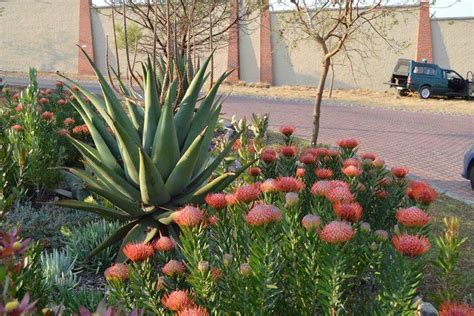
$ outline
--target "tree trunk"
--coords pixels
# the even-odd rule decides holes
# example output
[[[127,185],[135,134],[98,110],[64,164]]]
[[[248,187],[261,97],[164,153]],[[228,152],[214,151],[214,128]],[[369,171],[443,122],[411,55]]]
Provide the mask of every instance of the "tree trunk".
[[[320,118],[320,113],[321,103],[323,95],[325,84],[330,66],[331,62],[330,58],[323,57],[323,62],[321,66],[321,70],[320,79],[318,84],[316,97],[314,105],[313,114],[313,130],[312,134],[311,143],[313,146],[317,146],[318,134],[319,136]]]

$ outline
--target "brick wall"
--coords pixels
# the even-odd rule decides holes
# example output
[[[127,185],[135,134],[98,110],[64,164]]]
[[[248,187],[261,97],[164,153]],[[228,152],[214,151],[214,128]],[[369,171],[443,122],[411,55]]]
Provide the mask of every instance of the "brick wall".
[[[260,81],[268,84],[273,85],[273,71],[272,48],[271,18],[269,7],[268,0],[263,0],[263,10],[260,19]]]
[[[229,38],[227,54],[227,66],[228,70],[234,70],[233,72],[227,79],[228,82],[235,83],[239,81],[240,77],[240,73],[239,52],[239,26],[237,22],[230,28],[229,33]],[[231,0],[232,11],[230,15],[231,21],[234,21],[238,16],[239,4],[239,0]]]
[[[79,17],[79,39],[78,44],[94,61],[94,52],[93,39],[91,18],[90,7],[90,0],[80,0]],[[81,50],[78,48],[78,74],[90,75],[94,73],[92,68]]]
[[[418,19],[418,29],[416,47],[416,53],[415,58],[417,61],[421,61],[425,59],[429,62],[433,62],[433,54],[432,33],[431,28],[430,9],[429,0],[422,0],[420,3]]]

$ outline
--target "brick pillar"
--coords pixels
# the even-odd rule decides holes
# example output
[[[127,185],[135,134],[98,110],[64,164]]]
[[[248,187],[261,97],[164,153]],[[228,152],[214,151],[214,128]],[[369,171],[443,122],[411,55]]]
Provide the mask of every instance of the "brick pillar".
[[[420,3],[418,21],[418,29],[416,49],[416,55],[415,57],[416,61],[422,61],[422,59],[426,59],[429,63],[433,61],[432,34],[431,30],[430,7],[429,0],[421,0]]]
[[[240,68],[239,55],[239,24],[237,21],[229,30],[229,34],[227,54],[228,54],[227,65],[228,71],[234,69],[233,73],[226,80],[231,83],[237,83],[240,78],[240,73],[239,66]],[[239,10],[239,0],[231,0],[231,5],[230,20],[234,21],[238,18]]]
[[[90,0],[80,0],[79,9],[79,39],[78,44],[94,61],[94,52],[93,41],[92,28],[90,6]],[[78,74],[90,75],[94,74],[93,70],[83,53],[78,47]]]
[[[273,85],[272,48],[271,20],[269,5],[269,0],[263,0],[263,4],[264,6],[261,13],[260,22],[260,82],[266,83],[268,84]]]

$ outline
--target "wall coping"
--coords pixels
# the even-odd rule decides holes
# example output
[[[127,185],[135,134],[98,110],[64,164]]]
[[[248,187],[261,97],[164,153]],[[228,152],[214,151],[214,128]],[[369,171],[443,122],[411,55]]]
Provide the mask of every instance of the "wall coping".
[[[466,16],[464,17],[442,17],[437,18],[435,17],[430,19],[433,21],[442,21],[459,20],[474,20],[474,16]]]

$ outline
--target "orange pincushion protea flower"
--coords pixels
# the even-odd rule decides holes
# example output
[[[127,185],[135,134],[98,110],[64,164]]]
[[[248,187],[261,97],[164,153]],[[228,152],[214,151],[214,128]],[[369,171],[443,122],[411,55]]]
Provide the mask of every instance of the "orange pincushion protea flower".
[[[260,190],[265,193],[268,192],[274,192],[277,190],[276,187],[276,180],[274,179],[266,179],[260,186]]]
[[[342,169],[342,171],[346,176],[351,177],[355,177],[359,176],[362,172],[358,167],[351,165],[348,166]]]
[[[280,132],[284,135],[288,137],[289,136],[291,136],[294,132],[296,128],[295,126],[289,125],[285,125],[280,127]]]
[[[173,216],[174,222],[180,226],[191,227],[199,225],[204,219],[204,213],[198,208],[191,206],[188,205],[176,212],[175,212]]]
[[[349,190],[349,186],[347,182],[336,180],[329,181],[325,180],[321,180],[314,183],[312,188],[311,189],[311,193],[316,196],[325,196],[327,192],[334,188],[341,187],[346,189]]]
[[[251,226],[261,226],[280,221],[282,216],[281,212],[278,208],[272,205],[258,204],[251,209],[245,216],[245,221]]]
[[[437,196],[437,192],[430,186],[427,183],[419,181],[412,181],[406,191],[406,192],[409,197],[417,202],[424,204],[429,204],[435,200]]]
[[[267,164],[269,164],[273,162],[277,159],[277,155],[276,151],[270,148],[265,148],[261,153],[260,157],[262,161],[266,163]]]
[[[330,201],[333,203],[339,202],[344,203],[352,202],[354,199],[354,197],[349,188],[344,186],[337,186],[331,188],[327,191],[325,193],[325,197]]]
[[[162,271],[165,274],[169,276],[174,276],[183,274],[186,270],[186,268],[184,264],[180,261],[172,259],[163,266]]]
[[[226,194],[225,198],[226,198],[227,205],[234,205],[238,203],[239,202],[236,197],[235,194]]]
[[[140,262],[144,261],[153,256],[154,252],[154,250],[152,246],[148,244],[140,243],[127,243],[122,250],[126,257],[130,259],[133,262]]]
[[[194,305],[193,299],[188,291],[180,290],[175,290],[163,296],[162,300],[161,302],[163,306],[169,310],[174,311],[181,311],[191,307]]]
[[[209,316],[209,314],[205,308],[196,306],[194,307],[190,307],[178,312],[177,315],[178,316]]]
[[[65,119],[64,122],[65,125],[71,125],[75,123],[75,120],[72,118],[69,117]]]
[[[297,151],[296,147],[294,146],[281,146],[279,150],[282,155],[288,157],[294,157],[296,155]]]
[[[360,154],[361,159],[366,160],[374,161],[376,159],[376,155],[373,153],[362,153],[364,154]]]
[[[305,169],[303,168],[297,168],[295,176],[300,178],[305,176]]]
[[[175,247],[175,242],[170,238],[166,236],[162,236],[153,242],[153,246],[156,251],[163,252],[168,252],[174,249]]]
[[[332,244],[343,243],[351,240],[355,233],[350,224],[346,222],[337,221],[333,221],[325,225],[320,234],[321,239],[327,242]]]
[[[362,215],[363,210],[361,206],[358,202],[344,203],[338,203],[340,202],[333,204],[333,208],[335,213],[338,218],[352,222],[355,222],[360,220]]]
[[[62,137],[69,135],[69,131],[66,129],[62,128],[58,130],[57,129],[57,134],[60,136],[64,136]]]
[[[44,105],[48,103],[49,103],[49,99],[45,98],[40,98],[38,101],[39,104]]]
[[[401,209],[397,210],[395,217],[399,223],[407,227],[422,227],[426,225],[430,222],[431,216],[425,212],[421,209],[416,207],[411,207],[409,208]]]
[[[67,101],[63,99],[59,99],[57,102],[58,105],[63,106],[67,104],[68,102]]]
[[[344,168],[350,166],[360,167],[360,161],[354,158],[351,158],[344,160],[343,165]]]
[[[52,112],[46,111],[41,114],[42,119],[49,121],[51,121],[53,119],[54,115]]]
[[[328,155],[329,154],[329,150],[327,148],[321,147],[317,147],[315,148],[309,148],[305,151],[312,154],[316,157],[323,157]]]
[[[82,124],[84,125],[81,125],[74,127],[72,131],[74,135],[75,134],[81,134],[86,135],[90,134],[90,133],[89,129],[86,124]]]
[[[117,263],[106,269],[104,273],[104,277],[109,281],[122,281],[128,279],[128,266],[125,264],[121,263]]]
[[[474,316],[474,307],[468,305],[468,304],[457,302],[445,302],[440,305],[439,312],[439,316]]]
[[[210,193],[206,195],[205,200],[206,204],[215,209],[218,210],[225,208],[227,206],[227,202],[225,193]]]
[[[341,139],[337,141],[337,145],[342,148],[352,149],[358,146],[358,144],[359,144],[357,140],[352,138],[344,138],[346,139]]]
[[[58,88],[62,88],[64,85],[64,83],[58,80],[58,81],[55,82],[56,87]]]
[[[14,125],[10,128],[17,132],[19,132],[23,130],[23,127],[21,125],[17,124]]]
[[[323,180],[325,179],[329,179],[333,177],[333,172],[331,169],[325,168],[317,168],[319,169],[315,169],[315,174],[318,178]]]
[[[300,161],[304,164],[308,165],[314,163],[316,160],[316,156],[309,152],[305,152],[300,158]]]
[[[404,167],[394,167],[390,169],[392,170],[391,171],[392,175],[398,178],[404,178],[409,172],[408,168]]]
[[[260,175],[261,173],[261,169],[258,167],[250,167],[248,170],[248,174],[253,177],[256,177]]]
[[[21,112],[23,109],[23,108],[22,104],[18,104],[15,108],[15,109],[17,112]]]
[[[261,193],[260,187],[260,183],[256,183],[249,185],[245,185],[243,186],[238,188],[234,193],[236,199],[240,202],[246,203],[254,201],[258,198]]]
[[[392,243],[395,249],[400,253],[405,256],[414,257],[422,255],[428,251],[431,247],[429,240],[425,236],[415,235],[404,234],[400,235],[397,235],[392,238]]]
[[[275,185],[277,191],[289,193],[287,192],[300,192],[304,187],[304,185],[299,179],[291,177],[281,177],[276,180]]]

